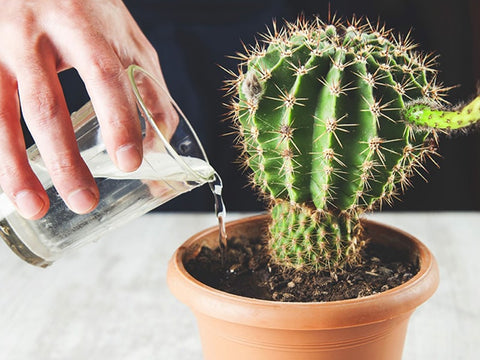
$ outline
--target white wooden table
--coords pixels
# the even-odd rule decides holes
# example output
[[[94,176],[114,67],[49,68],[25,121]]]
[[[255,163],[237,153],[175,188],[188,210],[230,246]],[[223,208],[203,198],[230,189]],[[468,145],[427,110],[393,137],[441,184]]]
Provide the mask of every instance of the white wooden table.
[[[215,224],[214,214],[179,214],[148,214],[147,215],[111,233],[99,242],[85,246],[46,269],[39,269],[21,262],[5,245],[0,245],[0,360],[108,360],[112,359],[153,360],[157,359],[180,360],[201,360],[201,351],[195,320],[189,310],[168,292],[165,277],[167,262],[174,251],[187,237],[204,228]],[[404,360],[463,360],[478,359],[478,352],[475,348],[480,342],[480,233],[480,213],[383,213],[369,218],[396,226],[417,236],[432,249],[440,265],[441,284],[435,296],[415,312],[411,322],[404,354]],[[243,216],[240,214],[229,214],[229,220]]]

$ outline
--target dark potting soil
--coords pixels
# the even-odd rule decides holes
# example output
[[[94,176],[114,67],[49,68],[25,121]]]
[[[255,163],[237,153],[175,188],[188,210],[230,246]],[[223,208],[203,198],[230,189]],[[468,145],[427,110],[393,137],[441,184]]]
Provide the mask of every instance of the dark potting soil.
[[[187,271],[198,280],[207,285],[226,292],[242,296],[267,300],[305,302],[317,302],[341,300],[366,296],[385,291],[402,284],[413,277],[418,271],[417,265],[399,258],[397,254],[382,246],[373,244],[367,244],[361,253],[361,259],[355,266],[349,266],[341,272],[334,274],[327,272],[303,272],[292,270],[288,270],[272,263],[262,240],[250,240],[242,238],[229,239],[226,252],[222,255],[220,248],[213,250],[207,247],[203,247],[199,255],[185,264]]]

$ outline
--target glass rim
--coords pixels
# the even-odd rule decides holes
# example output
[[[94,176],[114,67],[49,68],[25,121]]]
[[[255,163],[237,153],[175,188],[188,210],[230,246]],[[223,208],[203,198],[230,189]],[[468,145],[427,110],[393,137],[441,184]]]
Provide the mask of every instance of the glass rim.
[[[142,97],[135,79],[135,73],[139,72],[148,77],[157,86],[163,91],[163,95],[167,97],[169,101],[181,118],[178,120],[184,122],[197,145],[205,162],[210,165],[208,158],[202,145],[197,135],[189,121],[178,105],[170,94],[166,87],[153,75],[139,65],[132,64],[128,66],[127,71],[130,83],[138,105],[139,105],[145,115],[146,119],[162,142],[166,149],[168,154],[174,158],[181,166],[183,168],[200,180],[206,182],[211,180],[211,178],[204,176],[190,167],[175,150],[168,141],[158,127],[155,122],[152,115]]]

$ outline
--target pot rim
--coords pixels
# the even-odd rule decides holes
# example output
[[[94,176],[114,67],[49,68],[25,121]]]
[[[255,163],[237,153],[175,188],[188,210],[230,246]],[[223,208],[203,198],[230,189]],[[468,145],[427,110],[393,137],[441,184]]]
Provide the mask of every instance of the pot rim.
[[[370,220],[362,219],[363,224],[368,228],[377,228],[392,231],[409,240],[418,253],[420,268],[417,274],[405,283],[401,285],[383,292],[359,298],[326,302],[283,302],[250,298],[228,293],[211,287],[199,281],[187,272],[183,264],[183,260],[187,250],[194,244],[206,236],[219,231],[217,226],[208,228],[193,235],[181,246],[177,249],[169,263],[167,279],[171,291],[177,298],[197,312],[223,320],[242,323],[246,325],[291,329],[300,329],[337,328],[363,325],[382,321],[404,315],[408,316],[420,305],[433,295],[439,284],[438,265],[433,255],[426,246],[415,237],[399,229]],[[267,221],[268,215],[261,214],[247,217],[226,223],[227,228],[245,223]],[[255,313],[253,324],[248,315]],[[344,316],[347,311],[350,316]]]

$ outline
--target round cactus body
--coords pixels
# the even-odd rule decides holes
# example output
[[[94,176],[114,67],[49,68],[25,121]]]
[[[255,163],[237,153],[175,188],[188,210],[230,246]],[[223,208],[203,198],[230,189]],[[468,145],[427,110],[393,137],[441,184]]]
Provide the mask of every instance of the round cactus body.
[[[390,202],[408,186],[410,177],[421,169],[424,159],[436,153],[436,128],[453,128],[467,125],[478,117],[479,108],[467,120],[459,112],[445,112],[441,107],[443,89],[435,83],[435,71],[430,68],[428,58],[414,51],[414,45],[407,40],[398,40],[382,29],[353,21],[346,26],[340,23],[326,24],[317,19],[312,22],[300,20],[279,31],[275,29],[265,36],[266,47],[256,46],[244,55],[239,74],[231,83],[236,95],[233,104],[233,114],[242,137],[247,166],[251,167],[253,184],[272,202],[272,222],[270,226],[270,240],[274,258],[282,264],[334,271],[355,260],[363,241],[359,217],[364,212]],[[454,119],[449,122],[439,120],[449,118]]]

